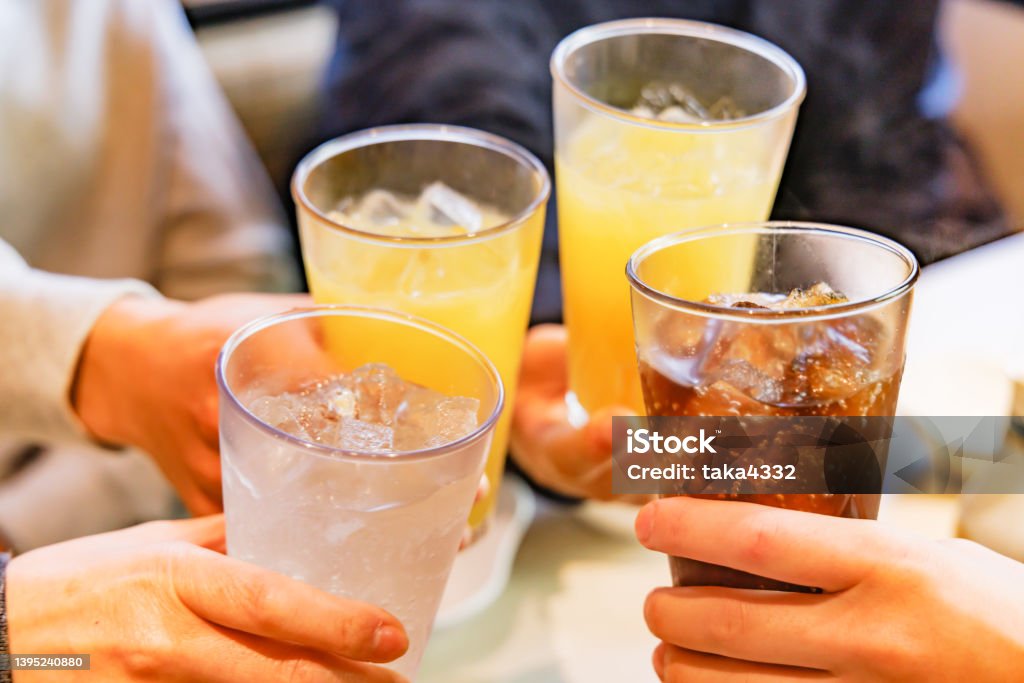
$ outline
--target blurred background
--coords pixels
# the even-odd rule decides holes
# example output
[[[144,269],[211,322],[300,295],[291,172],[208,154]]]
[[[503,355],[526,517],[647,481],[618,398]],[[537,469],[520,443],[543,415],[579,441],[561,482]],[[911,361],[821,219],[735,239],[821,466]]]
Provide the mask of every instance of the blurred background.
[[[370,126],[425,121],[468,125],[510,137],[530,149],[551,168],[550,83],[546,59],[558,39],[582,25],[627,16],[679,16],[732,25],[772,40],[794,55],[808,73],[808,90],[773,217],[825,221],[864,227],[899,239],[927,264],[1015,232],[1024,224],[1024,83],[1006,77],[1024,57],[1024,10],[1019,3],[996,0],[923,0],[915,3],[701,0],[697,2],[578,0],[556,3],[441,0],[385,0],[381,2],[254,0],[185,0],[185,6],[203,52],[271,176],[291,221],[294,214],[287,188],[290,173],[303,154],[324,139]],[[532,316],[535,322],[558,321],[561,315],[554,197],[550,209]]]
[[[320,3],[315,0],[183,0],[201,48],[277,187],[285,188],[295,161],[314,140],[311,131],[324,122],[326,97],[323,88],[338,33],[338,15],[332,3]],[[1024,59],[1024,9],[999,0],[943,0],[940,11],[937,37],[954,71],[941,85],[954,105],[949,118],[955,128],[966,139],[1014,227],[1024,226],[1024,126],[1019,125],[1024,111],[1024,81],[1008,77]],[[385,43],[395,39],[385,31],[376,38]],[[338,4],[359,5],[355,0]]]
[[[0,0],[0,236],[36,268],[97,278],[130,277],[148,282],[168,296],[190,300],[230,291],[291,291],[303,286],[289,181],[297,162],[315,146],[336,135],[376,125],[425,121],[465,125],[504,135],[529,148],[552,170],[549,54],[561,37],[584,25],[629,16],[676,16],[725,24],[763,36],[792,54],[807,72],[808,89],[772,217],[832,222],[875,230],[907,244],[928,267],[918,288],[903,393],[919,415],[949,415],[967,405],[988,416],[1010,410],[1004,360],[1013,355],[1023,380],[1024,317],[997,297],[977,296],[979,287],[1020,293],[1024,213],[1024,0],[300,0]],[[600,680],[608,666],[646,667],[647,632],[636,622],[634,641],[603,626],[633,623],[644,591],[664,574],[663,558],[647,557],[626,534],[608,533],[582,515],[540,514],[518,555],[510,589],[489,618],[436,637],[424,680],[498,680],[492,673],[534,669],[513,680]],[[91,446],[31,443],[0,433],[0,546],[26,550],[67,538],[185,513],[151,461],[139,453],[81,457]],[[889,518],[938,538],[961,532],[1024,559],[1018,524],[1023,503],[989,496],[974,528],[961,519],[958,501],[892,500]],[[532,322],[561,320],[555,196],[551,197]],[[613,583],[632,586],[612,606],[591,599]],[[479,653],[462,677],[450,674],[447,664],[468,650]],[[569,655],[583,646],[612,658],[578,661]]]
[[[170,297],[194,299],[230,291],[289,291],[304,287],[288,180],[306,152],[333,136],[372,126],[413,122],[452,123],[503,134],[530,149],[553,171],[549,55],[560,38],[587,24],[630,16],[672,16],[723,23],[762,36],[790,52],[807,71],[808,87],[772,217],[817,220],[867,228],[901,240],[927,265],[986,244],[1007,254],[1007,236],[1024,228],[1024,80],[1012,77],[1024,61],[1024,3],[1017,0],[870,0],[517,0],[146,0],[21,0],[0,4],[0,236],[36,268],[89,277],[131,277],[146,281]],[[72,452],[88,447],[27,443],[0,435],[0,535],[19,529],[14,545],[26,548],[174,512],[173,496],[144,456],[84,460]],[[561,320],[556,194],[551,199],[532,315],[533,323]],[[42,513],[56,500],[94,511],[70,520]],[[976,344],[1000,334],[980,335],[966,321],[957,328]],[[970,307],[980,320],[995,316]]]

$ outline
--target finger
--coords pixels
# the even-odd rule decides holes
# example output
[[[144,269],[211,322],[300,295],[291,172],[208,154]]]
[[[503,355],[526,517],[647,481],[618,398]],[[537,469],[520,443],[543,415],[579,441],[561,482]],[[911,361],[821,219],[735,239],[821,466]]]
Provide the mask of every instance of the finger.
[[[280,574],[204,550],[189,548],[190,552],[180,553],[173,568],[174,585],[179,598],[186,607],[202,618],[229,628],[275,640],[279,640],[361,661],[386,662],[401,656],[409,645],[403,628],[397,619],[379,607],[334,596]]]
[[[148,522],[125,529],[91,537],[94,541],[95,547],[110,551],[120,548],[137,548],[143,545],[181,541],[208,548],[215,549],[223,547],[225,535],[224,528],[224,519],[222,513],[207,516],[178,520]]]
[[[664,643],[660,643],[655,649],[652,656],[652,663],[659,681],[664,681],[664,660],[666,648],[667,647]]]
[[[567,347],[567,333],[564,325],[542,324],[529,329],[526,337],[520,370],[520,386],[539,391],[545,395],[563,398],[568,388]]]
[[[180,447],[181,452],[185,455],[180,465],[181,471],[175,475],[179,481],[173,480],[193,515],[202,516],[222,511],[222,472],[218,447],[211,448],[204,444],[191,442]]]
[[[606,498],[611,496],[611,476],[610,453],[602,453],[588,442],[583,432],[566,423],[549,423],[543,425],[536,423],[532,426],[521,424],[511,441],[511,450],[516,461],[530,477],[540,484],[569,495]]]
[[[598,452],[608,455],[609,460],[612,452],[613,418],[617,416],[628,416],[632,413],[628,408],[621,406],[612,406],[597,410],[590,416],[589,421],[584,428],[584,437],[589,447]]]
[[[894,543],[909,543],[910,539],[895,539],[895,533],[870,521],[839,518],[743,502],[707,500],[689,497],[673,497],[651,502],[641,509],[635,524],[637,538],[648,548],[669,554],[725,566],[791,583],[821,587],[827,591],[838,591],[854,585],[873,568],[879,558],[891,553]]]
[[[202,518],[195,518],[196,522],[207,520],[205,524],[196,524],[189,530],[188,534],[183,540],[200,547],[222,554],[226,553],[226,532],[223,512]]]
[[[310,382],[334,375],[343,370],[343,355],[326,343],[323,329],[328,322],[319,317],[306,317],[293,324],[262,328],[259,333],[246,338],[246,356],[251,364],[261,361],[272,364],[286,353],[291,365],[289,371],[273,373],[261,373],[255,376],[237,377],[232,380],[232,394],[236,397],[251,389],[257,390],[254,396],[299,390]]]
[[[216,451],[190,441],[188,446],[176,448],[170,457],[154,457],[156,463],[175,490],[179,498],[192,516],[201,517],[222,512],[219,457]],[[187,451],[189,455],[187,461],[179,455],[181,451]]]
[[[708,587],[658,588],[647,597],[644,610],[647,625],[655,636],[668,643],[685,649],[756,662],[822,669],[829,669],[834,662],[830,655],[844,634],[835,634],[830,626],[835,622],[834,595],[817,595]]]
[[[211,515],[173,522],[177,527],[175,532],[179,539],[207,549],[222,551],[226,543],[225,530],[225,522],[223,512]]]
[[[663,658],[663,680],[667,683],[731,683],[738,680],[747,683],[791,683],[795,681],[833,681],[838,679],[828,672],[814,670],[755,663],[685,650],[672,646],[665,646]]]
[[[313,306],[315,302],[309,293],[287,293],[273,295],[282,302],[281,310],[300,308],[307,308]]]
[[[517,462],[537,483],[574,495],[604,498],[611,498],[612,458],[612,416],[628,414],[628,410],[620,407],[609,407],[595,413],[592,420],[581,429],[569,423],[564,398],[560,396],[555,402],[532,400],[522,395],[515,408],[511,448]]]
[[[211,624],[208,631],[199,633],[188,646],[188,652],[192,655],[184,667],[187,680],[197,680],[212,683],[277,683],[281,681],[300,681],[311,683],[402,683],[406,680],[395,672],[382,667],[346,659],[289,644],[273,641]]]
[[[204,517],[221,513],[223,509],[222,499],[219,494],[215,496],[199,487],[192,479],[180,481],[174,484],[181,500],[190,514],[196,517]]]
[[[196,407],[196,416],[197,430],[204,444],[215,451],[219,449],[219,398],[215,383],[211,382],[210,387],[211,391]],[[214,378],[214,366],[210,366],[211,378]]]

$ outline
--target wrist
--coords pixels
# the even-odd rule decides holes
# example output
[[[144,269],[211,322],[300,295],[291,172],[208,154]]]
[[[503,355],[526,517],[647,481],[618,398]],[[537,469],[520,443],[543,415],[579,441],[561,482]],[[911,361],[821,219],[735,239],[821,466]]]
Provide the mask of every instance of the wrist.
[[[138,402],[140,384],[146,381],[147,346],[154,326],[183,304],[167,300],[127,296],[114,301],[97,319],[82,349],[72,390],[72,406],[90,436],[99,441],[117,445],[137,445],[134,415]]]

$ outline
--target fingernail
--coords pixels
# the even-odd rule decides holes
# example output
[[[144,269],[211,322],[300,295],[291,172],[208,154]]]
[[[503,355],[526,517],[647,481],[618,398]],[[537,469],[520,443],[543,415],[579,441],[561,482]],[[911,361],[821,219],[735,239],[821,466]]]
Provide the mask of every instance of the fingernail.
[[[654,507],[657,503],[656,501],[648,504],[643,507],[638,514],[635,521],[635,533],[639,541],[644,544],[650,539],[653,531],[654,521]]]
[[[404,632],[394,626],[386,625],[377,628],[374,637],[374,646],[376,651],[389,654],[396,652],[403,652],[407,647],[407,642]]]

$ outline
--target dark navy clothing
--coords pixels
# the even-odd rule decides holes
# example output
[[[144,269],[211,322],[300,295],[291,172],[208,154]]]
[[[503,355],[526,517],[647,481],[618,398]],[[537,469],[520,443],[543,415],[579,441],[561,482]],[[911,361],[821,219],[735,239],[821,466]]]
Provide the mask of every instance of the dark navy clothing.
[[[516,0],[333,0],[340,17],[337,47],[327,80],[322,138],[375,125],[424,121],[466,125],[504,135],[528,147],[552,168],[551,80],[547,61],[558,40],[577,28],[602,21],[633,16],[666,16],[712,21],[755,33],[783,47],[801,63],[807,73],[808,89],[772,217],[821,220],[867,228],[894,237],[912,248],[927,263],[1009,233],[1005,219],[970,155],[943,119],[935,117],[936,90],[929,92],[930,116],[921,110],[922,92],[938,73],[934,37],[939,0]],[[560,318],[554,205],[551,206],[534,312],[535,322]]]

